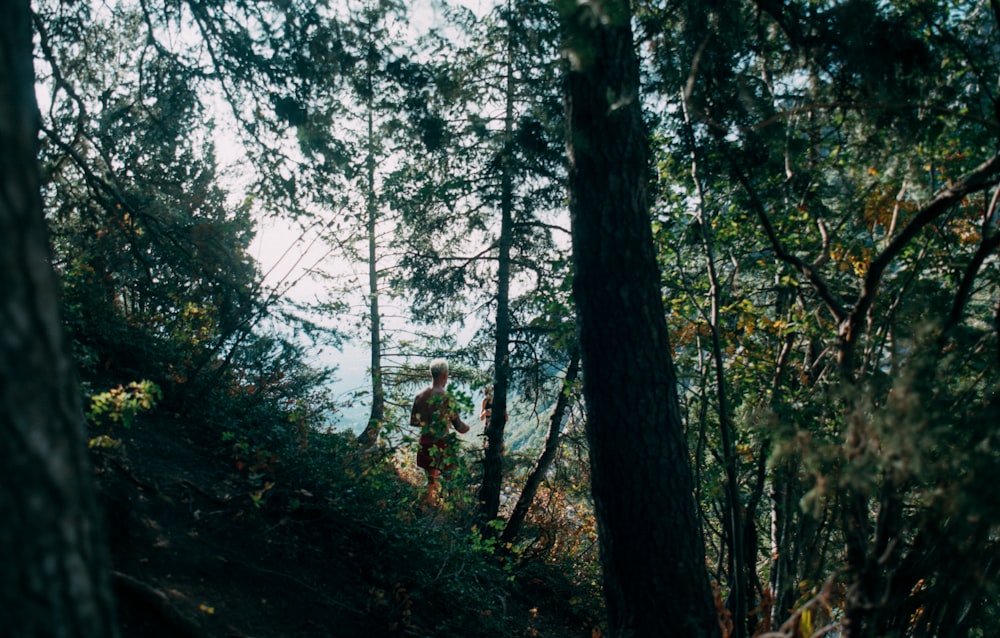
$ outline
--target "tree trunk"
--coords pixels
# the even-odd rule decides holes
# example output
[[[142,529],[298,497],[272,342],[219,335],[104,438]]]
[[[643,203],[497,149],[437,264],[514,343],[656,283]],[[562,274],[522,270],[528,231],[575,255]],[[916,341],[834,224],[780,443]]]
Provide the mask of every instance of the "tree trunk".
[[[0,563],[0,626],[6,636],[112,637],[117,635],[110,584],[110,564],[97,506],[92,469],[86,450],[82,409],[67,344],[59,319],[57,292],[42,210],[37,158],[39,117],[34,95],[30,9],[28,0],[8,2],[0,30],[0,271],[0,478],[4,486],[0,493]]]
[[[569,7],[563,15],[571,64],[566,85],[570,198],[576,295],[588,416],[587,429],[592,465],[592,489],[599,533],[609,631],[611,637],[719,636],[704,559],[704,547],[697,516],[687,447],[683,432],[649,216],[647,140],[639,102],[638,64],[633,48],[629,3],[619,1]]]
[[[742,506],[739,488],[738,465],[734,441],[735,431],[729,400],[724,368],[725,364],[719,320],[720,309],[726,306],[725,293],[717,275],[714,236],[711,230],[712,222],[704,206],[706,199],[699,172],[699,165],[691,122],[684,102],[685,131],[691,146],[691,172],[699,201],[701,240],[705,251],[706,267],[710,285],[708,318],[712,359],[714,366],[721,453],[725,471],[723,522],[724,528],[723,539],[729,547],[728,583],[729,587],[728,606],[731,613],[733,628],[732,638],[743,638],[748,635],[747,610],[753,607],[753,594],[749,586],[750,581],[745,562],[744,526],[753,522],[742,520]]]
[[[370,359],[372,386],[372,403],[370,417],[364,430],[358,438],[359,443],[365,447],[371,447],[376,443],[385,419],[385,402],[381,360],[381,315],[379,305],[379,290],[377,236],[378,205],[375,192],[375,159],[372,91],[369,90],[367,108],[367,139],[368,143],[366,163],[367,179],[366,206],[367,216],[369,284],[369,323],[371,344]],[[369,87],[373,84],[372,76],[373,72],[371,60],[369,60],[368,71]]]
[[[519,535],[524,521],[545,475],[555,458],[559,448],[563,418],[569,402],[570,389],[577,379],[580,357],[578,348],[574,348],[571,354],[571,360],[564,379],[560,387],[559,395],[551,416],[549,431],[543,451],[528,478],[511,515],[506,524],[500,538],[503,544],[513,542]]]
[[[505,126],[501,162],[501,226],[498,247],[497,297],[494,368],[493,405],[490,418],[485,431],[486,446],[484,455],[482,483],[478,494],[483,532],[489,534],[494,529],[485,524],[498,517],[500,494],[502,483],[503,442],[507,416],[507,398],[510,376],[509,354],[510,342],[509,292],[510,284],[510,254],[513,241],[513,179],[512,152],[514,117],[514,87],[511,12],[507,13],[507,66],[505,96]]]

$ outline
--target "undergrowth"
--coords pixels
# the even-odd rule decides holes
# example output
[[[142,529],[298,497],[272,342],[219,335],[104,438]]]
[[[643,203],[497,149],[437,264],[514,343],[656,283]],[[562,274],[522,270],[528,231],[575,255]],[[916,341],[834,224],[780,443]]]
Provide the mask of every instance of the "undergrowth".
[[[309,431],[306,437],[290,428],[282,441],[271,438],[266,449],[257,446],[248,434],[225,433],[224,446],[246,478],[248,497],[258,515],[321,532],[326,543],[348,546],[368,584],[364,599],[354,602],[364,610],[371,631],[380,635],[448,636],[555,635],[541,630],[543,624],[559,623],[577,628],[571,635],[587,635],[600,621],[600,596],[588,585],[583,586],[569,575],[579,570],[568,555],[520,551],[515,547],[502,548],[475,526],[473,458],[463,458],[458,471],[443,483],[443,500],[433,507],[422,504],[423,486],[415,480],[402,452],[385,446],[363,451],[349,433]]]

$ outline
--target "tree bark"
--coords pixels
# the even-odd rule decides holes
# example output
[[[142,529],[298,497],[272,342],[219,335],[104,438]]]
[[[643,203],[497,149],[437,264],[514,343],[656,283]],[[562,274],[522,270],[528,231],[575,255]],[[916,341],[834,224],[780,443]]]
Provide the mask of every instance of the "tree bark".
[[[29,0],[8,2],[0,30],[0,478],[4,486],[0,493],[0,564],[0,625],[5,635],[40,637],[115,637],[117,633],[110,583],[110,560],[98,513],[92,468],[86,450],[82,408],[67,343],[59,319],[57,292],[42,210],[37,156],[39,123],[32,65],[32,35]]]
[[[569,164],[569,189],[575,273],[574,285],[578,314],[592,471],[592,489],[598,525],[610,637],[716,636],[720,634],[705,567],[703,540],[696,513],[688,451],[683,431],[649,215],[647,141],[639,101],[638,63],[633,48],[630,4],[622,0],[569,6],[563,16],[570,61],[566,86]]]
[[[373,91],[369,90],[366,104],[367,112],[366,202],[369,276],[369,323],[371,344],[370,361],[372,388],[372,403],[369,421],[357,441],[365,448],[375,445],[385,419],[385,399],[382,369],[382,356],[381,313],[379,305],[379,287],[377,237],[378,203],[376,199],[375,168],[376,163],[374,141],[374,116]],[[373,74],[372,63],[369,58],[367,72],[368,86],[373,87]]]

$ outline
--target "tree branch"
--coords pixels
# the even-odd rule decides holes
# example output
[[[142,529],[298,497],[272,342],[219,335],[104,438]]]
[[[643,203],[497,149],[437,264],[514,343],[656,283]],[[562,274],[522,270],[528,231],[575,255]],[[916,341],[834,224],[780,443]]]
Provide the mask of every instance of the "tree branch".
[[[841,357],[850,359],[850,352],[857,340],[860,325],[873,305],[885,271],[890,264],[921,230],[946,211],[950,207],[970,194],[986,189],[1000,182],[1000,155],[996,155],[979,166],[954,185],[942,191],[926,206],[918,211],[916,215],[876,258],[871,263],[863,281],[862,291],[851,312],[840,324]]]
[[[842,323],[848,315],[843,305],[830,289],[826,282],[814,266],[787,251],[777,234],[762,202],[761,202],[743,170],[731,159],[733,170],[750,199],[751,205],[758,217],[778,258],[793,267],[808,280],[838,324]]]
[[[942,329],[942,336],[956,326],[961,319],[962,313],[971,295],[975,278],[986,258],[995,252],[1000,248],[1000,231],[983,240],[966,269],[964,273],[947,320]]]

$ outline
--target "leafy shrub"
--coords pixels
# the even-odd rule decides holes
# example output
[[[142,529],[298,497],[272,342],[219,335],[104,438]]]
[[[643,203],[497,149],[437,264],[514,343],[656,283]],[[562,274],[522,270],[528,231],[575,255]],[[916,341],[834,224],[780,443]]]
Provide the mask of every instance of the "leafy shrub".
[[[98,425],[107,421],[114,423],[121,422],[126,428],[130,427],[136,416],[139,412],[152,410],[162,397],[162,393],[158,385],[151,381],[145,380],[131,382],[126,386],[120,385],[107,391],[92,396],[86,416],[92,424]]]

